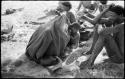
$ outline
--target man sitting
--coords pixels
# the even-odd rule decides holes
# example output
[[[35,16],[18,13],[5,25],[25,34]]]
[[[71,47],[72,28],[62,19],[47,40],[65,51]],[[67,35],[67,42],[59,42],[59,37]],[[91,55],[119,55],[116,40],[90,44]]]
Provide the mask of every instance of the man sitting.
[[[124,21],[123,17],[124,13],[124,9],[120,6],[117,5],[110,7],[105,10],[105,17],[109,18],[109,21],[112,22],[113,26],[114,27],[108,27],[104,28],[99,32],[97,33],[99,34],[98,38],[94,41],[93,42],[95,43],[93,47],[94,47],[92,51],[88,53],[91,54],[92,54],[88,60],[82,63],[81,62],[80,68],[82,69],[86,67],[92,66],[93,65],[96,58],[101,51],[103,47],[104,46],[105,46],[107,53],[110,58],[112,62],[119,63],[123,63],[124,61]]]

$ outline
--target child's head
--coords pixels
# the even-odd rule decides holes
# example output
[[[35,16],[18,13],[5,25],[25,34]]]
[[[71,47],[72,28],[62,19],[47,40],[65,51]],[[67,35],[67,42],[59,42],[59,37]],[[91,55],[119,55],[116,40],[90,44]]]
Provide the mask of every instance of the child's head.
[[[60,1],[59,3],[59,7],[58,5],[57,10],[59,10],[61,12],[65,11],[69,11],[72,7],[71,3],[68,1]]]
[[[99,0],[101,4],[105,5],[106,3],[107,5],[107,1],[109,0]]]
[[[118,22],[116,21],[120,19],[119,18],[124,16],[124,8],[123,7],[119,5],[114,5],[116,6],[112,6],[109,10],[110,11],[106,12],[105,16],[110,19],[113,23],[116,22]]]
[[[72,23],[69,27],[72,31],[73,33],[78,32],[80,28],[80,24],[76,22]]]

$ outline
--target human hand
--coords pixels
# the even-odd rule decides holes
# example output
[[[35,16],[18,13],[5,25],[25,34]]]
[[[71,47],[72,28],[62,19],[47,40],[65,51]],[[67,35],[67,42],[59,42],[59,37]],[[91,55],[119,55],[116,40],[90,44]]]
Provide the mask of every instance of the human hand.
[[[52,71],[53,69],[53,71],[61,67],[62,67],[62,65],[63,61],[57,56],[55,56],[55,57],[58,62],[58,63],[51,68]]]
[[[57,59],[59,63],[57,64],[61,64],[63,62],[57,55],[56,58]]]

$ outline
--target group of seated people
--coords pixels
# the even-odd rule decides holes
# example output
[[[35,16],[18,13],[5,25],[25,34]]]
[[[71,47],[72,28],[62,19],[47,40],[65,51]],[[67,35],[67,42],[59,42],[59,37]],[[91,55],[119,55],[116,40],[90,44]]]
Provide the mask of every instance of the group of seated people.
[[[72,7],[71,3],[67,1],[59,1],[59,2],[58,6],[56,10],[53,10],[54,14],[55,17],[47,23],[45,25],[41,26],[35,31],[31,37],[27,46],[25,55],[31,60],[45,67],[46,67],[58,64],[59,62],[58,57],[64,61],[67,57],[65,53],[65,50],[68,48],[72,50],[73,49],[79,48],[80,34],[79,30],[82,28],[80,22],[79,24],[79,20],[82,20],[87,21],[94,25],[93,40],[93,42],[91,48],[88,52],[84,53],[83,51],[83,55],[86,55],[91,54],[91,55],[88,60],[82,63],[81,63],[80,67],[81,69],[93,65],[96,58],[101,51],[103,47],[105,47],[108,55],[110,58],[112,62],[119,63],[123,63],[124,61],[124,8],[118,5],[106,5],[106,2],[100,1],[100,4],[103,4],[100,6],[107,6],[105,8],[101,8],[100,13],[99,15],[95,16],[90,12],[87,12],[83,14],[85,15],[78,17],[80,18],[76,18],[74,14],[70,11]],[[98,9],[100,5],[96,5],[95,8],[97,9],[93,9],[92,5],[93,6],[99,2],[99,1],[94,1],[97,2],[91,5],[85,7],[88,9],[96,10]],[[80,6],[85,4],[84,1],[80,1]],[[99,25],[102,25],[103,28],[100,30],[98,30]],[[90,2],[92,1],[87,1]]]

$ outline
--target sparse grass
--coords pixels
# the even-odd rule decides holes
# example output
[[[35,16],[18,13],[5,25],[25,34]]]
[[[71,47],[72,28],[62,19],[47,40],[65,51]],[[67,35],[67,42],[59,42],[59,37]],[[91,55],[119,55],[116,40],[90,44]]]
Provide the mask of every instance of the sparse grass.
[[[26,21],[28,22],[32,21],[36,21],[37,18],[43,16],[44,16],[43,10],[44,11],[46,9],[54,8],[56,7],[55,3],[56,2],[52,3],[52,0],[48,5],[47,2],[33,2],[35,1],[27,2],[19,2],[17,1],[13,2],[9,1],[5,2],[2,1],[2,7],[1,11],[3,12],[8,8],[16,8],[25,7],[25,9],[22,15],[18,14],[12,15],[15,16],[14,18],[18,16],[20,17],[16,18],[17,19],[20,25],[18,26],[15,25],[14,28],[16,34],[12,40],[10,41],[6,41],[2,43],[1,44],[1,65],[3,69],[12,62],[16,60],[16,59],[20,59],[20,57],[23,53],[24,54],[26,46],[30,37],[37,27],[40,27],[37,25],[25,24],[21,24],[22,23]],[[93,65],[95,66],[91,69],[87,69],[81,70],[81,73],[76,74],[75,78],[124,78],[124,63],[123,66],[112,63],[103,63],[101,64]],[[28,61],[27,61],[21,66],[16,68],[18,69],[12,73],[6,73],[6,71],[2,72],[2,77],[11,78],[9,77],[16,78],[22,78],[26,77],[27,78],[34,77],[38,77],[43,78],[41,77],[50,78],[56,78],[52,76],[51,76],[49,72],[44,68],[41,66],[35,64],[35,63]],[[68,77],[73,78],[72,76],[67,74],[66,76],[56,76],[57,79],[57,77],[61,78],[64,78]],[[73,5],[73,8],[77,6],[78,5],[74,3],[76,2],[72,2],[76,5]],[[16,64],[19,65],[19,63]],[[16,74],[19,73],[21,74]],[[3,17],[2,19],[4,19]],[[15,21],[14,23],[16,23]],[[20,19],[21,18],[23,19]]]
[[[121,65],[120,67],[121,64],[109,63],[100,63],[102,64],[95,65],[91,68],[93,69],[88,69],[89,73],[91,73],[91,75],[92,75],[96,78],[124,78],[124,69]],[[123,65],[124,65],[124,64],[123,63]]]

